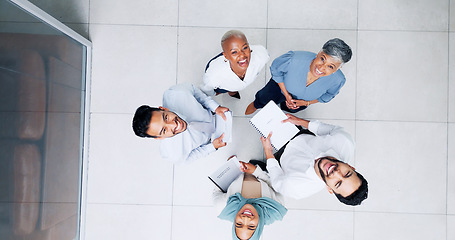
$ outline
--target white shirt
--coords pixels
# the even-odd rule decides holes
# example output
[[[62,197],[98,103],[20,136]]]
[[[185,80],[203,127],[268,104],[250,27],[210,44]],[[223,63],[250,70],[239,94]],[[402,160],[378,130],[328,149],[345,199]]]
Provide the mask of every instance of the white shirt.
[[[351,136],[340,127],[327,124],[317,121],[310,121],[308,129],[312,132],[316,134],[316,136],[305,134],[301,134],[289,142],[280,159],[281,167],[276,159],[272,158],[267,160],[267,167],[271,180],[273,188],[278,192],[284,195],[297,199],[304,198],[314,194],[326,187],[326,184],[317,175],[314,168],[315,160],[321,157],[328,156],[332,156],[346,163],[353,162],[355,145]]]
[[[236,193],[241,193],[242,189],[244,176],[246,174],[241,174],[237,179],[232,182],[227,191],[227,193],[223,193],[218,187],[214,188],[212,197],[213,197],[214,204],[217,210],[222,211],[226,205],[228,198]],[[269,175],[265,172],[261,170],[259,166],[257,166],[255,172],[254,170],[253,175],[257,178],[261,185],[261,193],[262,197],[267,197],[272,199],[282,204],[283,206],[283,197],[278,193],[274,191],[271,184]]]
[[[270,58],[267,49],[260,45],[254,45],[250,46],[251,51],[250,62],[246,72],[243,81],[231,70],[229,61],[225,61],[224,55],[215,59],[210,63],[209,67],[203,77],[203,83],[201,88],[206,94],[210,95],[214,95],[215,93],[214,89],[218,88],[223,89],[230,91],[238,91],[244,89],[254,81],[259,73],[264,67]]]
[[[175,163],[190,162],[203,157],[216,150],[211,142],[211,136],[214,129],[214,123],[212,111],[214,112],[219,105],[210,97],[205,94],[199,89],[191,84],[186,84],[174,85],[163,94],[163,106],[175,113],[181,118],[187,122],[187,130],[172,137],[161,140],[160,149],[161,157]],[[203,129],[206,124],[206,130]]]

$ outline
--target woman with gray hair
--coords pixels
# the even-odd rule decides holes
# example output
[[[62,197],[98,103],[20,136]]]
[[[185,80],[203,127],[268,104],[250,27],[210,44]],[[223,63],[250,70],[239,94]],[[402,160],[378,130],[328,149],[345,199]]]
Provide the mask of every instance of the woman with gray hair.
[[[322,50],[317,54],[305,51],[291,51],[275,59],[270,68],[272,77],[265,87],[258,91],[253,102],[249,104],[245,112],[246,115],[252,114],[259,108],[263,107],[271,100],[280,105],[283,110],[294,113],[307,108],[309,105],[320,102],[327,103],[337,95],[345,83],[346,79],[340,69],[342,65],[350,60],[352,55],[351,48],[341,39],[335,38],[326,42],[323,46]]]
[[[263,46],[257,45],[250,46],[246,37],[241,31],[235,30],[230,30],[224,34],[221,40],[221,46],[224,51],[211,59],[207,64],[203,78],[203,84],[200,89],[208,95],[220,94],[228,92],[229,95],[236,98],[240,98],[238,91],[244,89],[255,80],[258,74],[269,60],[269,56],[268,52]]]

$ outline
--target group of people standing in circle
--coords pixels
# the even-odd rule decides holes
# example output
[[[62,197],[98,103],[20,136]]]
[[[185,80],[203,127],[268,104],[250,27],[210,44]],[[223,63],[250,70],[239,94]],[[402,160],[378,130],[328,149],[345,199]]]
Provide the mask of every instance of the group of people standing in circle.
[[[284,146],[275,153],[270,142],[271,135],[260,139],[263,146],[266,159],[241,162],[242,175],[233,182],[225,194],[216,188],[213,194],[215,205],[222,209],[219,218],[233,222],[232,233],[233,239],[259,239],[264,226],[282,219],[288,211],[283,204],[283,196],[299,199],[310,196],[325,188],[336,196],[340,202],[351,206],[359,205],[368,195],[368,184],[365,178],[349,164],[353,162],[355,145],[351,136],[340,127],[317,121],[302,119],[288,113],[285,121],[295,125],[301,130]],[[213,114],[219,114],[224,120],[228,108],[221,106],[212,99],[213,95],[226,94],[237,99],[241,98],[239,91],[253,83],[270,58],[267,49],[259,45],[250,45],[246,37],[241,31],[232,30],[225,33],[221,40],[222,52],[210,60],[206,66],[202,84],[199,88],[191,84],[181,84],[172,87],[163,94],[163,105],[159,107],[142,106],[137,109],[133,119],[133,129],[136,135],[161,140],[160,149],[162,158],[178,163],[187,163],[207,155],[226,145],[222,136],[211,139],[215,124]],[[250,115],[272,100],[287,112],[294,113],[305,109],[310,105],[329,102],[337,95],[345,83],[346,79],[340,68],[351,59],[352,53],[351,48],[341,39],[335,38],[326,42],[318,53],[303,51],[290,51],[274,59],[270,67],[271,78],[265,86],[255,94],[255,99],[245,109],[245,115]]]

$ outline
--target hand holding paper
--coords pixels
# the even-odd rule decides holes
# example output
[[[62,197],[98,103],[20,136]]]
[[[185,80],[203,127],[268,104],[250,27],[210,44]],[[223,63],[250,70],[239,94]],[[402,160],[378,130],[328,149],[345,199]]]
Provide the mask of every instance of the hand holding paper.
[[[257,113],[250,121],[250,122],[264,137],[269,135],[269,133],[273,131],[273,135],[270,139],[271,144],[278,150],[283,146],[294,136],[299,132],[298,128],[293,124],[289,122],[284,122],[287,118],[285,114],[281,110],[272,100],[266,106]]]
[[[243,172],[251,174],[256,170],[256,166],[250,163],[240,162],[241,165],[240,170]]]

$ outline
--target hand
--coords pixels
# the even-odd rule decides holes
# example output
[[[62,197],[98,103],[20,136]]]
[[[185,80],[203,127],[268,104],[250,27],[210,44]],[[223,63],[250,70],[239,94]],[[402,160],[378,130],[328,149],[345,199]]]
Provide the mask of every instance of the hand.
[[[240,162],[241,165],[240,170],[243,172],[251,174],[256,170],[256,166],[250,163]]]
[[[222,140],[224,136],[224,132],[221,136],[212,141],[212,143],[216,150],[217,149],[218,149],[222,147],[226,146],[226,142],[223,142]]]
[[[267,138],[265,138],[261,136],[261,140],[264,150],[265,154],[267,159],[273,157],[273,147],[272,147],[270,139],[272,135],[272,132],[270,132]]]
[[[293,103],[298,107],[305,106],[309,106],[309,102],[304,100],[293,100]]]
[[[294,101],[295,101],[290,94],[286,94],[288,95],[285,95],[286,99],[286,106],[290,109],[295,109],[299,108],[295,105]]]
[[[216,114],[221,116],[223,119],[224,120],[226,121],[227,120],[225,115],[224,112],[229,111],[229,109],[225,107],[219,106],[218,106],[215,111]]]
[[[295,125],[298,125],[303,127],[307,129],[308,129],[309,123],[309,121],[301,118],[299,118],[289,113],[285,115],[288,117],[288,118],[282,121],[282,123],[289,122]]]
[[[284,120],[282,120],[282,123],[289,122],[295,125],[301,125],[301,122],[303,119],[297,117],[291,114],[287,113],[286,115],[288,118]]]

